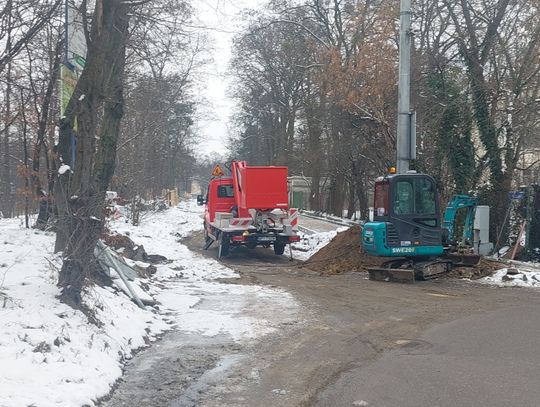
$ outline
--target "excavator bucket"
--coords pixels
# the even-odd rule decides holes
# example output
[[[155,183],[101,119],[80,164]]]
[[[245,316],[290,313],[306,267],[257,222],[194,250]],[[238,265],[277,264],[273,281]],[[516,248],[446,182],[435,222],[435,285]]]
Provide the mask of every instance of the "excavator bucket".
[[[400,283],[415,283],[415,270],[405,269],[379,268],[368,268],[369,279],[375,281],[397,282]]]

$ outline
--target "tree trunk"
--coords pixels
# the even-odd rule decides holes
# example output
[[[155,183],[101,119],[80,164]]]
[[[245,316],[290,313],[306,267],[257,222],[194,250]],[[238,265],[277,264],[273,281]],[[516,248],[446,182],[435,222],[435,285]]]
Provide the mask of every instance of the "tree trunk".
[[[53,97],[54,89],[58,79],[58,74],[60,63],[62,45],[64,44],[62,40],[58,40],[55,50],[55,55],[51,67],[51,74],[48,81],[46,91],[42,102],[40,111],[38,113],[38,127],[36,137],[36,141],[34,146],[32,164],[32,186],[37,196],[40,196],[41,190],[42,188],[39,174],[40,170],[40,162],[42,153],[42,149],[46,146],[46,138],[52,99]],[[45,155],[46,157],[48,153],[46,150]]]
[[[356,202],[355,185],[354,180],[350,180],[348,183],[349,188],[348,195],[348,197],[347,218],[352,219],[355,214],[356,206]]]
[[[308,166],[307,173],[311,177],[312,181],[310,187],[310,194],[309,201],[311,210],[320,211],[322,206],[321,199],[321,179],[323,160],[323,156],[321,143],[322,129],[321,123],[324,118],[324,96],[317,104],[316,98],[311,99],[306,102],[305,110],[307,127],[307,141],[306,162]]]
[[[331,178],[330,191],[330,205],[329,209],[331,213],[337,216],[343,216],[344,202],[344,182],[345,182],[343,173],[336,166],[336,170]]]
[[[321,194],[320,192],[321,172],[319,167],[317,167],[312,174],[312,181],[310,185],[310,194],[309,201],[311,210],[317,211],[321,210]]]
[[[332,127],[330,131],[331,143],[331,152],[330,156],[332,161],[332,173],[330,187],[330,212],[337,216],[343,216],[343,212],[345,199],[345,183],[344,168],[347,164],[344,159],[344,148],[346,148],[343,142],[344,140],[342,129],[343,113],[340,108],[334,105],[332,109]]]
[[[92,279],[97,267],[94,255],[94,249],[103,229],[103,209],[106,191],[114,171],[120,123],[123,113],[123,83],[125,59],[125,47],[128,29],[128,4],[120,0],[98,0],[96,5],[92,27],[92,33],[87,56],[86,65],[66,110],[66,118],[62,122],[59,147],[60,159],[71,156],[71,135],[76,117],[78,123],[77,132],[76,163],[75,161],[72,176],[68,170],[62,175],[57,183],[56,193],[60,222],[57,237],[56,247],[64,251],[64,261],[60,273],[59,284],[62,288],[62,299],[75,306],[81,307],[81,291],[87,279]]]
[[[3,204],[0,208],[0,212],[2,212],[4,217],[13,217],[12,177],[10,151],[10,133],[12,117],[11,116],[11,63],[8,63],[7,71],[5,103],[4,136],[4,159],[2,175],[3,183],[3,188],[2,192],[3,198]],[[9,35],[8,37],[8,45],[10,42]]]

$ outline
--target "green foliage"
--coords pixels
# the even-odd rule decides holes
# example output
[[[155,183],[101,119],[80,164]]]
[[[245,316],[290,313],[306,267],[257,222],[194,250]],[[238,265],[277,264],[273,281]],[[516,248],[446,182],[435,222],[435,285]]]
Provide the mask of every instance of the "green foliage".
[[[464,89],[462,78],[450,71],[440,72],[429,73],[426,77],[427,86],[430,91],[430,97],[433,107],[426,113],[431,116],[430,126],[435,138],[436,155],[441,158],[445,157],[450,168],[453,182],[454,193],[467,193],[474,185],[476,181],[475,177],[476,169],[474,147],[471,136],[473,122],[471,112],[471,107]]]

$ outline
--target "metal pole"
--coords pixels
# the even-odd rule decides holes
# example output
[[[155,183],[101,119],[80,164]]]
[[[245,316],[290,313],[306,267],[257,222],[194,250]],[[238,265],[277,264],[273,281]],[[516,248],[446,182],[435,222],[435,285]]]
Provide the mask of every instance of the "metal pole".
[[[513,200],[511,200],[505,215],[504,222],[503,220],[502,226],[498,234],[497,240],[494,247],[493,252],[493,253],[497,253],[497,257],[499,258],[500,257],[498,253],[500,240],[502,236],[504,229],[505,229],[508,218],[513,206]]]
[[[525,243],[525,249],[530,253],[532,246],[530,240],[531,226],[533,219],[535,192],[534,186],[530,185],[526,190],[526,198],[527,202],[526,209],[526,220]]]
[[[112,265],[115,270],[121,279],[131,295],[132,298],[139,308],[145,309],[145,307],[141,300],[136,293],[121,269],[121,267],[118,262],[114,257],[108,250],[111,250],[99,239],[97,243],[97,248],[104,254],[110,265]]]
[[[408,172],[411,158],[411,152],[416,149],[416,145],[411,145],[411,128],[410,105],[410,71],[411,49],[411,0],[401,0],[400,13],[400,33],[399,56],[398,107],[397,149],[397,174]]]

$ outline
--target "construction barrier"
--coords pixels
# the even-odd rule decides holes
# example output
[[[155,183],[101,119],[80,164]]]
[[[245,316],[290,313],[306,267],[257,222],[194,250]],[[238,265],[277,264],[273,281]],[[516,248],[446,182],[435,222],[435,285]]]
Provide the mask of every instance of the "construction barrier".
[[[289,211],[289,217],[291,224],[292,229],[294,230],[298,230],[298,209],[294,208],[290,208]]]

